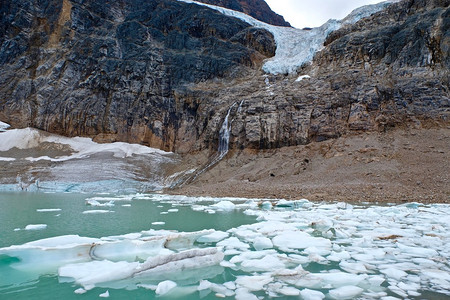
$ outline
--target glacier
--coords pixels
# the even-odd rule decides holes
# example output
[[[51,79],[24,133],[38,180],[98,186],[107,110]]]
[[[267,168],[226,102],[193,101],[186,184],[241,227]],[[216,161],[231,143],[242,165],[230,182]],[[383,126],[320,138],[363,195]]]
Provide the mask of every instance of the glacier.
[[[288,27],[283,27],[271,25],[258,20],[243,13],[221,7],[190,0],[177,0],[182,2],[205,6],[218,11],[225,15],[237,18],[255,27],[265,29],[273,34],[277,47],[276,52],[274,57],[266,60],[262,68],[264,72],[276,75],[279,74],[297,74],[297,70],[302,66],[312,61],[315,54],[323,48],[324,41],[330,33],[346,25],[355,23],[361,19],[369,16],[383,9],[392,3],[400,1],[396,0],[385,1],[377,4],[369,5],[358,8],[351,12],[348,16],[341,20],[337,20],[331,19],[321,26],[305,30]]]
[[[119,142],[102,144],[94,142],[91,138],[77,137],[65,137],[31,128],[7,129],[0,132],[0,167],[5,170],[0,179],[0,191],[36,191],[59,192],[97,192],[126,191],[130,193],[142,191],[152,191],[161,190],[165,185],[163,178],[164,165],[176,163],[177,157],[174,153],[148,147],[142,145]]]

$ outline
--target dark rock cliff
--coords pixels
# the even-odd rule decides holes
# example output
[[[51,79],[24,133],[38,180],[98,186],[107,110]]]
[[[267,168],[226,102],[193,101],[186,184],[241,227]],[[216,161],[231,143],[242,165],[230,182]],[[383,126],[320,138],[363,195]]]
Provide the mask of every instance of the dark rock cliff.
[[[199,2],[215,5],[231,9],[237,11],[243,12],[253,17],[266,23],[278,26],[285,26],[290,27],[291,25],[285,21],[284,17],[277,14],[272,11],[268,5],[264,0],[199,0]]]
[[[256,29],[239,20],[227,17],[206,7],[171,0],[149,1],[128,0],[111,2],[70,0],[24,1],[3,1],[0,13],[0,69],[0,119],[17,127],[30,126],[66,135],[97,135],[100,140],[117,139],[137,142],[169,150],[176,150],[175,142],[180,138],[178,130],[185,123],[191,125],[196,118],[199,103],[177,98],[177,89],[182,89],[187,85],[214,78],[226,77],[233,78],[260,64],[263,58],[274,55],[275,47],[272,35],[264,30]],[[189,127],[190,139],[196,139],[195,131],[204,129]]]
[[[272,34],[207,8],[171,0],[151,1],[124,0],[111,2],[73,0],[23,1],[3,1],[0,10],[0,119],[16,127],[30,126],[70,136],[81,135],[94,137],[99,141],[128,141],[179,152],[190,152],[208,149],[217,150],[219,133],[226,114],[230,112],[230,148],[272,148],[300,144],[332,138],[354,131],[382,131],[394,126],[423,126],[449,124],[449,0],[405,0],[357,23],[343,27],[329,36],[324,49],[318,53],[311,64],[297,71],[301,74],[309,74],[311,78],[296,82],[296,77],[263,75],[259,69],[264,58],[274,55],[275,45]]]

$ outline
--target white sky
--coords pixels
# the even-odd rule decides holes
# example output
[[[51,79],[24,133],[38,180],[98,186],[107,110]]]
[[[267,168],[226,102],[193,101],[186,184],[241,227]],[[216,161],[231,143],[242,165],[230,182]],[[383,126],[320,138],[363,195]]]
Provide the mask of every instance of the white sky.
[[[272,10],[281,15],[294,27],[300,28],[307,27],[317,27],[323,24],[330,19],[341,19],[348,15],[353,9],[369,4],[373,4],[381,2],[383,0],[265,0],[271,8]]]

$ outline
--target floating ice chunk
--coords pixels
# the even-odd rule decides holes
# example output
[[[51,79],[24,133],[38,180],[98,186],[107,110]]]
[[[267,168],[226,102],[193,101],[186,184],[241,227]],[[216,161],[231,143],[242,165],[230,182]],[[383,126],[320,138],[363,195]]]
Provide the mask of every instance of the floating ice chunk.
[[[402,289],[397,286],[393,285],[389,285],[391,286],[388,286],[388,289],[392,291],[394,293],[398,295],[404,299],[408,297],[408,294]]]
[[[284,232],[276,236],[272,239],[273,245],[281,249],[304,249],[309,247],[326,248],[331,248],[331,241],[327,239],[319,237],[312,237],[307,233],[299,231],[293,231],[289,232]]]
[[[156,292],[157,295],[163,295],[167,293],[171,290],[177,286],[178,285],[174,282],[169,280],[165,280],[167,281],[160,282],[157,287],[155,292]]]
[[[298,82],[302,81],[304,79],[308,79],[312,78],[308,75],[301,75],[294,81]]]
[[[329,295],[334,299],[353,299],[357,296],[361,294],[363,291],[363,289],[359,287],[355,286],[344,286],[329,291]]]
[[[424,257],[428,258],[430,257],[437,256],[438,255],[437,251],[433,249],[429,249],[420,247],[412,247],[404,245],[400,243],[397,243],[397,247],[403,252],[401,253],[407,253],[414,256],[420,257]]]
[[[239,288],[236,290],[236,294],[235,299],[238,300],[259,300],[259,298],[255,295],[249,292],[249,290],[245,288]]]
[[[205,280],[201,280],[199,285],[197,288],[198,291],[206,290],[209,289],[214,292],[220,295],[224,297],[229,297],[235,295],[234,291],[231,291],[236,288],[230,289],[228,288],[224,285],[219,284],[208,282],[210,281]]]
[[[256,272],[269,271],[274,271],[278,269],[282,269],[286,267],[285,266],[284,264],[280,259],[273,255],[268,255],[258,260],[247,260],[242,262],[241,265],[242,270],[246,271],[247,272],[251,272],[258,271]]]
[[[313,246],[311,247],[309,247],[304,250],[304,253],[311,255],[313,254],[316,255],[325,256],[330,254],[331,252],[329,248],[320,248]]]
[[[61,211],[61,210],[60,208],[56,208],[54,209],[36,209],[37,212],[52,212]]]
[[[198,287],[197,288],[198,291],[207,290],[205,289],[210,289],[210,288],[212,285],[212,283],[207,280],[201,280]]]
[[[351,256],[348,252],[344,250],[344,251],[337,252],[333,251],[331,253],[327,258],[329,260],[338,262],[342,260],[349,259],[351,258]]]
[[[366,266],[362,263],[354,263],[345,261],[341,261],[339,265],[341,269],[350,273],[356,273],[354,274],[361,273],[367,273],[368,270],[367,270]]]
[[[321,264],[328,264],[328,260],[322,256],[316,253],[313,253],[309,255],[308,258],[311,262],[315,262]]]
[[[224,254],[216,248],[207,248],[203,249],[193,249],[167,255],[160,255],[156,257],[150,257],[136,269],[134,276],[138,276],[161,275],[161,273],[176,272],[182,269],[193,269],[217,265],[223,260]]]
[[[110,207],[114,206],[114,201],[112,200],[105,203],[101,203],[98,201],[94,199],[86,199],[85,203],[88,205],[98,207]]]
[[[269,238],[265,237],[259,237],[255,238],[252,244],[254,248],[258,251],[260,250],[269,249],[273,248],[273,244],[271,240]]]
[[[227,281],[229,282],[225,282],[223,285],[227,288],[231,290],[235,290],[236,288],[236,284],[232,281]]]
[[[242,287],[250,291],[256,291],[263,290],[265,285],[266,285],[273,281],[273,278],[270,276],[266,276],[262,275],[260,276],[238,276],[235,282],[236,282],[237,286]],[[236,294],[238,294],[238,291],[236,291]]]
[[[336,288],[348,285],[357,285],[367,277],[367,275],[363,274],[359,275],[342,272],[334,272],[332,273],[318,273],[310,274],[315,277],[319,278],[323,281],[324,285],[330,285],[334,288]]]
[[[385,278],[381,276],[377,275],[372,275],[368,278],[368,282],[373,286],[380,286],[385,280]]]
[[[229,235],[228,233],[221,231],[215,231],[211,233],[200,237],[197,240],[197,242],[204,243],[216,243],[228,237]]]
[[[332,228],[333,226],[333,221],[329,219],[319,219],[321,220],[314,221],[311,225],[314,229],[321,232],[325,232]]]
[[[118,262],[113,262],[106,260],[102,261],[93,261],[84,263],[70,264],[62,266],[58,269],[58,275],[61,277],[71,278],[76,282],[84,287],[94,285],[99,283],[106,282],[128,278],[134,274],[135,270],[139,264],[138,262],[131,262],[131,263],[122,261]]]
[[[296,296],[300,295],[300,290],[297,289],[293,287],[283,287],[279,289],[278,288],[277,292],[286,296]]]
[[[241,242],[238,238],[234,237],[230,237],[230,238],[223,240],[218,243],[217,242],[217,246],[229,248],[240,249],[244,250],[250,248],[250,247],[248,244]]]
[[[158,222],[153,222],[150,224],[155,225],[163,225],[166,223],[162,221],[156,221]]]
[[[123,207],[131,207],[131,204],[122,204],[124,205],[120,205]]]
[[[105,210],[86,210],[88,211],[83,211],[83,214],[101,214],[108,213],[112,213],[115,211]]]
[[[99,295],[99,297],[106,298],[107,298],[111,295],[109,295],[109,290],[107,290],[107,291]]]
[[[382,269],[379,271],[387,276],[387,277],[392,278],[396,280],[400,280],[403,277],[407,276],[408,274],[402,270],[397,269],[393,268],[385,268],[387,269]]]
[[[168,209],[168,212],[177,212],[180,210],[178,209],[174,208],[172,209]]]
[[[268,201],[264,201],[261,206],[261,208],[265,210],[269,210],[272,209],[272,202]]]
[[[300,296],[305,300],[321,300],[325,298],[325,296],[322,292],[308,289],[304,289],[300,291]]]
[[[450,282],[450,273],[447,272],[442,270],[434,269],[423,269],[425,270],[421,270],[421,274],[422,274],[430,278],[441,279],[445,280]]]
[[[23,229],[28,230],[42,230],[47,228],[47,224],[30,224],[28,225]]]
[[[77,294],[83,294],[87,292],[84,288],[79,288],[75,290],[74,293]]]
[[[143,240],[124,240],[94,244],[92,246],[90,250],[90,255],[92,258],[97,260],[106,259],[114,261],[123,260],[132,262],[137,259],[145,260],[150,256],[171,253],[171,251],[165,248],[164,245],[167,238],[161,237],[151,239]]]
[[[224,200],[225,201],[221,201],[218,203],[211,205],[212,208],[217,209],[228,211],[229,210],[234,210],[236,206],[235,204],[230,201],[226,201]]]

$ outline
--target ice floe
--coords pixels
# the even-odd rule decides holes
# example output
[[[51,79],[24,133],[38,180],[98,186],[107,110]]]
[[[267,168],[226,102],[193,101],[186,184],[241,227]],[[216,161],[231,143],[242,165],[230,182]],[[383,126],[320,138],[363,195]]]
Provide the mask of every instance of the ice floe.
[[[56,209],[36,209],[37,212],[57,212],[63,210],[59,208],[54,208]]]
[[[47,224],[28,224],[30,225],[26,225],[25,230],[40,230],[45,229],[47,228]]]
[[[0,256],[17,257],[19,261],[10,263],[10,267],[19,270],[48,270],[50,266],[58,272],[61,281],[73,281],[86,291],[94,287],[134,289],[140,287],[149,288],[159,295],[177,293],[212,293],[218,297],[233,297],[237,299],[257,299],[263,295],[267,297],[279,297],[292,296],[307,299],[385,299],[418,297],[428,291],[446,296],[450,295],[450,268],[448,264],[450,256],[450,237],[449,204],[375,206],[338,203],[315,203],[305,200],[273,201],[270,206],[263,208],[256,205],[257,200],[218,198],[175,197],[159,194],[155,195],[134,195],[142,199],[171,203],[175,206],[189,203],[193,207],[203,207],[199,211],[217,210],[217,207],[228,207],[256,217],[256,222],[222,231],[212,229],[193,232],[177,232],[166,230],[151,230],[97,239],[74,236],[62,236],[0,249]],[[114,200],[106,196],[95,199],[99,204]],[[230,277],[217,274],[236,274]],[[223,283],[218,277],[228,278]]]

